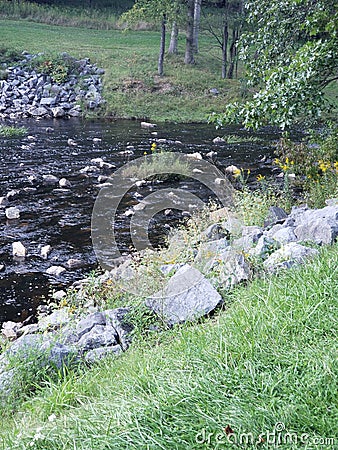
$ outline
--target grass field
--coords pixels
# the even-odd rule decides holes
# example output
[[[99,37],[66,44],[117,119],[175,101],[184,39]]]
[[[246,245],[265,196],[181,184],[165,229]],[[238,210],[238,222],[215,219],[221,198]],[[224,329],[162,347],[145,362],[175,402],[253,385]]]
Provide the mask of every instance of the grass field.
[[[53,381],[47,379],[35,392],[31,398],[21,399],[15,411],[3,408],[0,418],[3,422],[0,431],[0,448],[14,450],[31,448],[44,450],[163,449],[167,450],[240,448],[255,449],[311,449],[332,450],[338,447],[338,393],[336,380],[338,375],[337,343],[338,283],[338,244],[322,250],[319,258],[303,267],[289,270],[279,275],[257,279],[247,287],[239,287],[228,296],[225,310],[198,324],[177,327],[172,331],[155,332],[146,338],[138,338],[131,349],[118,359],[106,360],[96,367],[75,373],[71,372]],[[228,425],[233,432],[231,442],[250,439],[238,446],[227,442]],[[292,441],[285,435],[292,432]]]
[[[66,52],[76,57],[88,57],[95,63],[106,70],[104,78],[105,89],[104,94],[107,101],[106,109],[101,114],[122,118],[142,118],[155,121],[197,122],[206,121],[207,115],[213,111],[222,112],[225,104],[239,95],[239,82],[235,80],[222,80],[220,75],[221,71],[221,63],[219,59],[219,51],[211,37],[201,35],[200,52],[196,57],[197,63],[193,66],[183,65],[185,42],[184,34],[180,36],[178,55],[167,57],[165,63],[165,76],[160,79],[157,75],[157,64],[159,44],[159,33],[152,31],[141,31],[99,30],[48,25],[22,21],[0,20],[1,31],[0,40],[0,48],[33,53],[44,52]],[[217,97],[208,92],[212,88],[217,88],[220,93]]]

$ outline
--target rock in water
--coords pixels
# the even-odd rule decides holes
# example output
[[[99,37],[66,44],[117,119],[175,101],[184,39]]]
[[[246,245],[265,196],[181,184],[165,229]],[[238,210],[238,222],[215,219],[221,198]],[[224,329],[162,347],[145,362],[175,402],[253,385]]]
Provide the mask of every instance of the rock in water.
[[[20,216],[20,212],[18,208],[16,207],[10,207],[6,209],[5,212],[7,219],[11,219],[10,220],[14,219],[18,219]]]
[[[16,257],[25,257],[26,255],[26,249],[23,244],[19,241],[12,243],[13,252],[13,256]]]

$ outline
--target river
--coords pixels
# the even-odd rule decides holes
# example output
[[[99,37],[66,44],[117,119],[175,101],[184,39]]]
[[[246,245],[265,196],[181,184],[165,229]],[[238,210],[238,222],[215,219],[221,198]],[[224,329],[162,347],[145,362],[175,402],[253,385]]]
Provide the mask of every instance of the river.
[[[212,150],[217,152],[216,164],[220,169],[232,164],[242,167],[250,168],[252,179],[259,173],[270,171],[269,159],[273,151],[270,143],[280,137],[273,130],[267,129],[253,135],[237,127],[229,127],[221,132],[207,124],[160,124],[154,129],[142,129],[139,121],[84,121],[76,119],[60,120],[33,120],[21,121],[18,125],[28,128],[28,136],[21,138],[2,139],[0,146],[0,197],[5,196],[11,191],[9,206],[17,206],[20,210],[20,219],[6,220],[5,208],[0,208],[0,324],[7,320],[21,321],[34,314],[38,305],[46,300],[52,291],[65,288],[98,266],[92,247],[90,231],[91,214],[95,199],[100,189],[98,177],[108,175],[111,170],[104,168],[97,171],[84,173],[83,169],[91,164],[93,158],[102,158],[105,162],[113,164],[118,168],[133,158],[141,156],[150,150],[151,143],[156,139],[166,139],[173,142],[166,145],[169,150],[188,153],[199,152],[204,155]],[[128,252],[129,244],[127,218],[124,211],[137,202],[136,191],[130,191],[123,201],[118,228],[123,251]],[[213,144],[211,140],[224,134],[259,137],[261,142],[245,142],[237,144]],[[65,266],[70,258],[81,260],[80,267],[68,270],[58,277],[47,275],[45,270],[52,265]],[[161,243],[168,217],[158,215],[157,222],[149,232],[155,244]],[[71,184],[71,188],[65,189],[44,183],[41,176],[51,174],[60,179],[65,177]],[[26,259],[15,259],[12,255],[12,243],[16,241],[22,241],[28,252]],[[186,186],[206,201],[208,193],[194,183]],[[46,261],[39,255],[43,245],[51,245],[52,251]],[[154,188],[150,185],[142,187],[145,196]],[[130,146],[134,147],[132,156],[124,153]],[[176,185],[187,181],[175,181]],[[180,219],[178,214],[173,219]]]

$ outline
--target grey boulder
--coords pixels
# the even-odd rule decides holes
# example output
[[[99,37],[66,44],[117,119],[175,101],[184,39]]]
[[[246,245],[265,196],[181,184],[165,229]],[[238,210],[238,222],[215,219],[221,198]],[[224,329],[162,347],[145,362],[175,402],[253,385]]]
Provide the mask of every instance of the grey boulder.
[[[194,320],[207,314],[214,310],[222,300],[222,298],[207,279],[196,269],[185,263],[169,281],[164,289],[146,300],[146,306],[148,307],[163,319],[167,324],[172,325]]]

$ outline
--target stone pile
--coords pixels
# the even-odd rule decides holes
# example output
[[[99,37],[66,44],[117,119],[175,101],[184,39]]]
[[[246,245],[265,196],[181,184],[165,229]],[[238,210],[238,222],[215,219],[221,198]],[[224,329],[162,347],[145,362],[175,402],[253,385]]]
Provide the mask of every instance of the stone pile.
[[[56,310],[51,314],[41,318],[37,324],[25,325],[12,322],[6,322],[3,327],[2,332],[7,338],[14,341],[10,347],[0,356],[0,392],[9,390],[11,383],[19,368],[11,369],[10,364],[11,356],[18,355],[23,361],[33,354],[39,359],[41,366],[51,365],[59,369],[63,366],[75,364],[82,360],[89,365],[109,355],[117,355],[128,349],[130,342],[130,334],[132,327],[126,321],[126,316],[130,311],[127,307],[99,312],[97,311],[76,319],[70,315],[67,309]]]
[[[55,83],[50,75],[39,73],[36,69],[31,67],[31,63],[35,56],[25,53],[23,61],[5,69],[5,76],[0,81],[0,118],[6,118],[15,119],[25,117],[44,117],[48,118],[55,117],[76,117],[80,115],[83,109],[94,109],[98,107],[104,102],[102,96],[102,85],[101,76],[105,73],[103,69],[97,68],[95,64],[91,64],[88,58],[78,60],[72,59],[72,63],[75,68],[69,75],[64,83]],[[63,54],[64,57],[69,59],[69,55]]]
[[[245,226],[226,208],[217,211],[217,222],[208,227],[202,234],[203,238],[195,258],[194,266],[187,264],[169,264],[161,266],[160,270],[168,279],[162,289],[145,300],[145,305],[165,323],[169,326],[194,320],[211,313],[225,301],[226,291],[238,284],[252,279],[253,273],[250,261],[255,259],[269,272],[284,270],[304,262],[319,254],[317,246],[332,244],[338,239],[338,199],[327,200],[327,206],[321,209],[311,209],[306,206],[294,207],[289,215],[279,207],[271,207],[264,226]],[[132,326],[124,321],[131,308],[126,307],[112,310],[88,312],[80,317],[71,317],[67,309],[56,310],[51,314],[41,318],[37,324],[26,325],[9,322],[3,324],[2,333],[5,338],[14,341],[0,357],[0,392],[10,388],[10,383],[16,373],[7,365],[11,355],[20,351],[24,359],[32,351],[39,355],[44,355],[43,364],[54,364],[58,368],[81,360],[91,364],[110,354],[118,354],[126,350],[130,346]],[[97,278],[99,283],[123,280],[129,283],[138,276],[129,259],[125,259],[120,265]],[[88,280],[84,279],[74,283],[73,287],[79,289],[79,296]],[[60,299],[66,294],[61,290]]]

